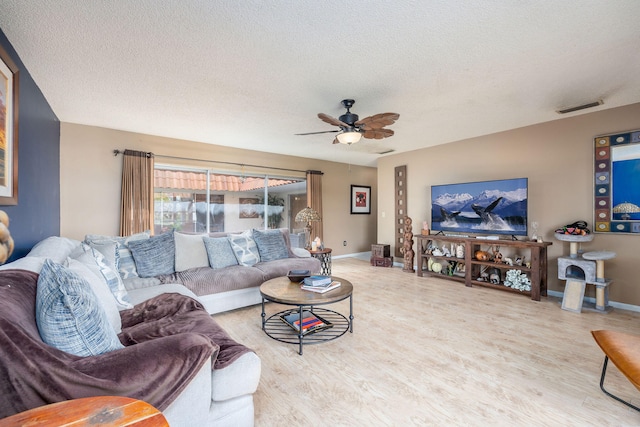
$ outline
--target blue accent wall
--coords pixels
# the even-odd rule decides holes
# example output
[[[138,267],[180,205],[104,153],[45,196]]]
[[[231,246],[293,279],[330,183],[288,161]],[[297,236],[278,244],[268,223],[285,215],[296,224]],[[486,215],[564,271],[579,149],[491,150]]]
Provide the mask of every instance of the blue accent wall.
[[[9,55],[19,69],[18,156],[18,204],[14,206],[0,206],[10,217],[10,231],[15,243],[15,248],[10,260],[14,260],[27,254],[34,244],[43,239],[60,233],[60,122],[4,33],[0,30],[0,44]]]

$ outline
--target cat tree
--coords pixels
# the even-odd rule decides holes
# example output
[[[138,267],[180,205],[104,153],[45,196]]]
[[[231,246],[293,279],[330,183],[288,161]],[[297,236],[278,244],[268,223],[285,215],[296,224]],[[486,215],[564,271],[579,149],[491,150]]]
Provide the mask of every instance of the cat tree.
[[[555,237],[559,240],[571,243],[569,257],[558,257],[558,278],[566,281],[562,304],[562,309],[580,313],[583,307],[584,294],[587,284],[593,284],[596,288],[596,297],[595,310],[599,312],[607,312],[612,309],[608,304],[608,287],[612,281],[606,279],[604,273],[604,261],[616,257],[615,252],[607,251],[596,251],[581,253],[578,245],[583,242],[591,242],[594,238],[593,234],[581,235],[575,235],[555,233]]]

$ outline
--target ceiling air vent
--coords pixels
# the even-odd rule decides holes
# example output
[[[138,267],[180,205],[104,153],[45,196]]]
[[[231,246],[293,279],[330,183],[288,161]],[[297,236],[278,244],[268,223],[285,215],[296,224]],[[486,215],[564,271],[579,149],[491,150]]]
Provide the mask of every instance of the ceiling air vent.
[[[391,149],[381,152],[376,153],[380,155],[391,153],[395,151],[394,149]]]
[[[555,111],[560,114],[564,114],[577,111],[594,107],[603,104],[603,100],[599,100],[597,101],[577,106],[567,108],[560,110]]]

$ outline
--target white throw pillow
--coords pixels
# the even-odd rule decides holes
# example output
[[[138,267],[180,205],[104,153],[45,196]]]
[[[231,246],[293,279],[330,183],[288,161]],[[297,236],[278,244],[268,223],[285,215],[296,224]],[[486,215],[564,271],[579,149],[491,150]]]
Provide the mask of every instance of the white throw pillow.
[[[204,244],[203,237],[206,234],[192,234],[174,233],[175,253],[175,271],[183,271],[194,268],[203,267],[209,267],[209,262],[207,252]]]
[[[63,263],[69,255],[80,243],[79,241],[63,237],[51,236],[37,243],[26,256],[31,257],[49,258],[58,263]]]
[[[252,230],[248,230],[240,234],[232,234],[228,236],[229,242],[239,264],[245,266],[252,266],[261,261],[258,249],[253,237]]]

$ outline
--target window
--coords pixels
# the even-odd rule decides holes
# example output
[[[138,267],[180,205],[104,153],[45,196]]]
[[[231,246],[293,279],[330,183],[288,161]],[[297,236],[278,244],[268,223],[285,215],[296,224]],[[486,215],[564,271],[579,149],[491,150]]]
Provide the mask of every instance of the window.
[[[241,231],[246,229],[287,228],[294,234],[305,225],[295,223],[294,219],[297,212],[306,206],[306,179],[263,175],[242,175],[219,172],[205,169],[178,168],[160,165],[156,165],[154,177],[154,222],[156,234],[172,229],[187,232]]]

